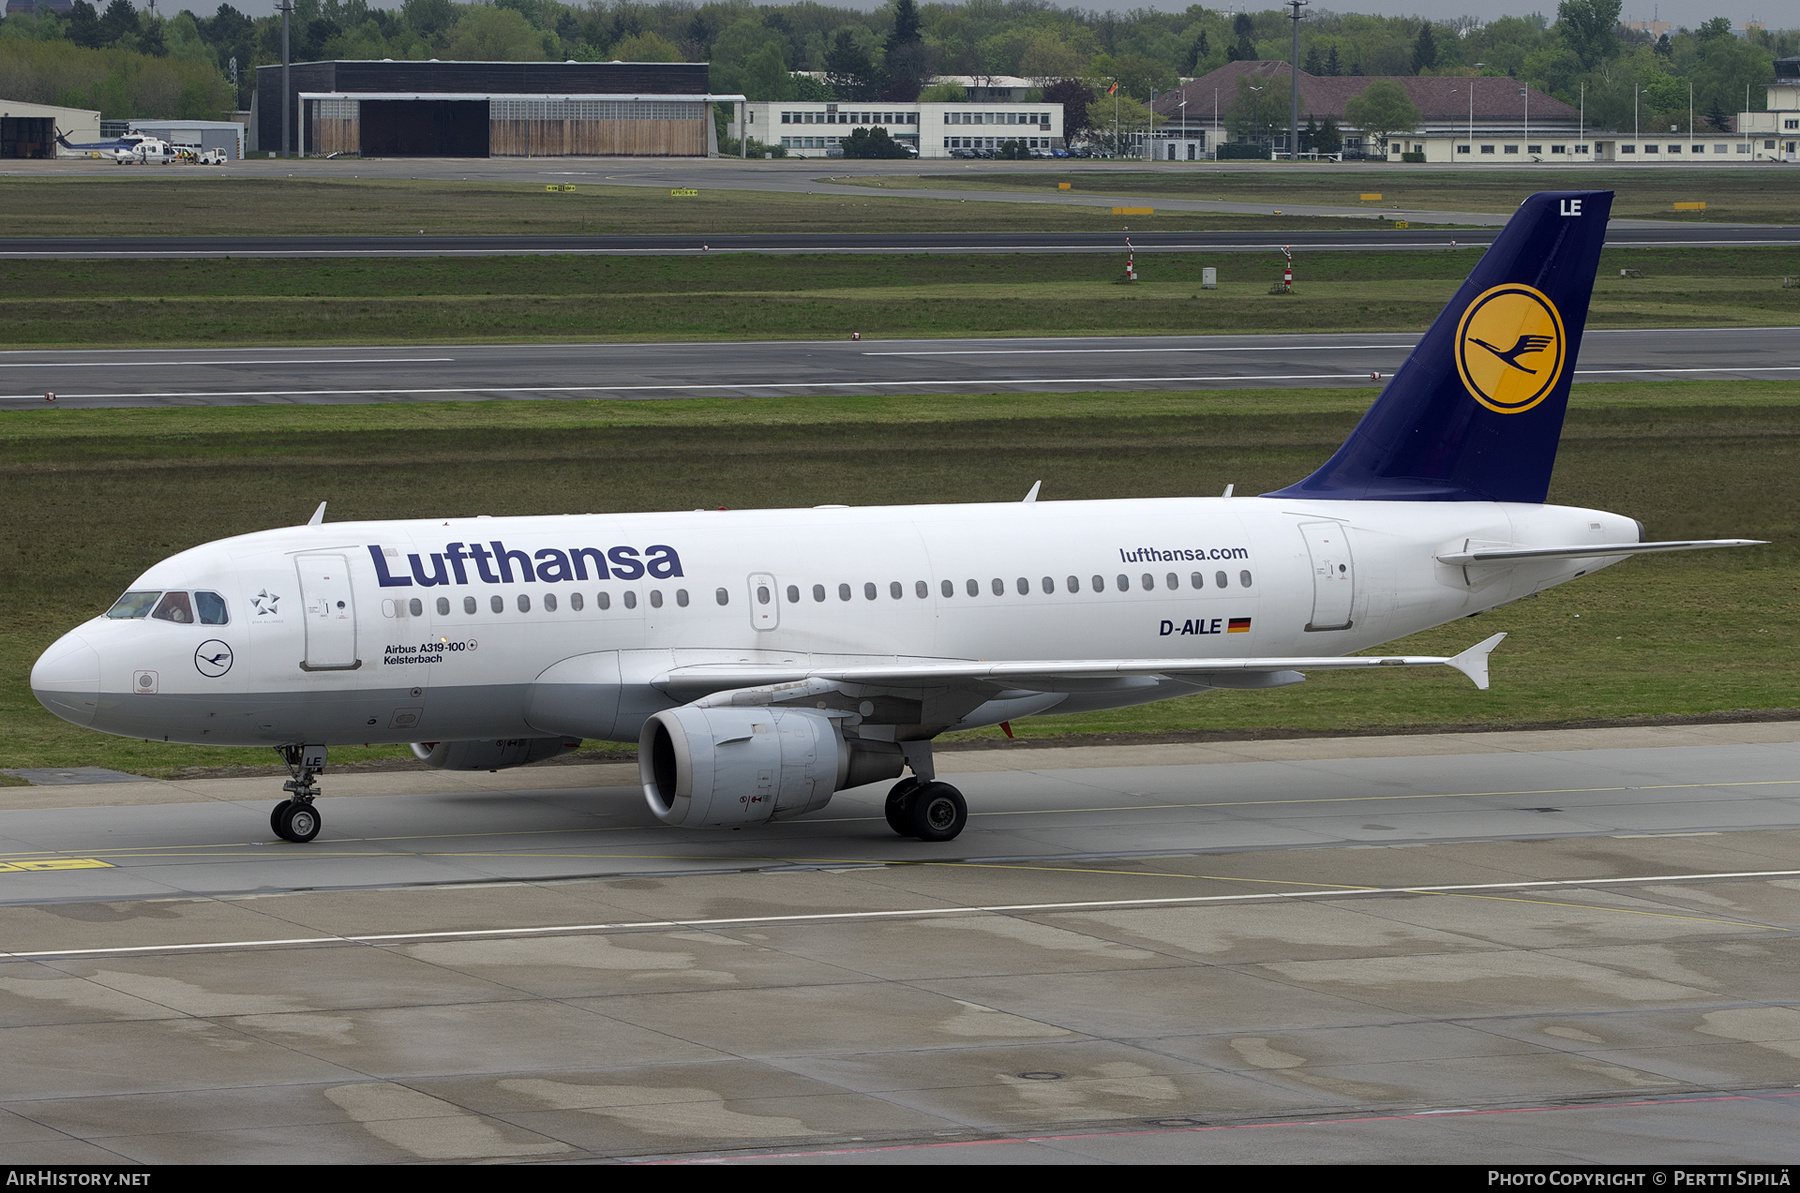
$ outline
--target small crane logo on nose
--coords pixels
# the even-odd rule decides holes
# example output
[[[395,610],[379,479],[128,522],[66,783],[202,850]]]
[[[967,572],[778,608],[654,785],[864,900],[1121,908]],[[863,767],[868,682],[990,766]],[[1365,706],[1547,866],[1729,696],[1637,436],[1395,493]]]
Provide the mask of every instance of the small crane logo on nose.
[[[197,669],[204,677],[215,678],[222,676],[229,671],[234,661],[232,649],[225,643],[216,639],[203,642],[195,652],[195,664]]]

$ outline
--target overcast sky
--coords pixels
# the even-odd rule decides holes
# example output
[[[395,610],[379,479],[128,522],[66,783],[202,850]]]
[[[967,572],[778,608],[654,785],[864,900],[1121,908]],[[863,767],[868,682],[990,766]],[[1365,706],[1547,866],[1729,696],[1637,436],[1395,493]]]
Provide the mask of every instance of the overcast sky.
[[[1774,29],[1800,24],[1785,4],[1764,0],[1665,0],[1649,3],[1626,0],[1621,18],[1628,21],[1660,19],[1691,28],[1719,14],[1731,19],[1735,28],[1746,20],[1763,19]],[[1553,18],[1556,6],[1555,0],[1541,4],[1504,0],[1397,0],[1384,4],[1314,0],[1314,7],[1333,11],[1426,17],[1444,22],[1469,14],[1484,20],[1539,11]],[[1131,0],[1112,4],[1104,0],[1092,0],[1086,5],[1063,3],[1062,7],[1082,7],[1123,12],[1137,7],[1164,11],[1184,11],[1189,5],[1188,0]],[[160,0],[159,11],[174,12],[186,7],[203,16],[216,11],[218,0]],[[254,16],[273,13],[275,0],[234,0],[236,8]],[[870,11],[882,7],[885,0],[824,0],[833,6]],[[1245,7],[1254,12],[1277,7],[1271,0],[1240,0],[1235,4],[1219,6],[1230,11]],[[379,7],[399,8],[398,0],[384,0]]]

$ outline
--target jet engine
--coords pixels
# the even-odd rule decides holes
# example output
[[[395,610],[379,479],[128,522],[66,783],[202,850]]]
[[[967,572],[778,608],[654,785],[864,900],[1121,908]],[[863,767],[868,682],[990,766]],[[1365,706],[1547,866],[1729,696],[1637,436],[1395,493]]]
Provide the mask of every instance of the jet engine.
[[[647,804],[661,822],[681,827],[721,827],[759,824],[778,819],[787,819],[824,808],[835,791],[899,776],[905,756],[895,743],[846,738],[837,720],[812,711],[766,707],[703,707],[688,705],[655,713],[646,721],[640,738],[639,763]]]
[[[493,771],[526,765],[565,753],[580,747],[580,739],[560,736],[544,738],[523,738],[473,741],[412,743],[410,748],[416,757],[434,769],[469,771],[485,770]]]

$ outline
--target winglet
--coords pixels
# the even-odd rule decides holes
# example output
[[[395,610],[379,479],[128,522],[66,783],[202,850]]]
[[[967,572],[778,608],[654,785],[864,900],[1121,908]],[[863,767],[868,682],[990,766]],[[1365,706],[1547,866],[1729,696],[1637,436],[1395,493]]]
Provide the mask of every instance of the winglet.
[[[1448,659],[1447,663],[1469,677],[1479,690],[1489,690],[1488,664],[1489,655],[1507,635],[1502,631]]]
[[[306,525],[310,527],[315,527],[322,524],[327,504],[327,501],[321,501],[317,508],[309,519]]]
[[[1035,503],[1037,499],[1041,486],[1041,480],[1037,480],[1033,485],[1028,493],[1023,499],[1023,503]]]

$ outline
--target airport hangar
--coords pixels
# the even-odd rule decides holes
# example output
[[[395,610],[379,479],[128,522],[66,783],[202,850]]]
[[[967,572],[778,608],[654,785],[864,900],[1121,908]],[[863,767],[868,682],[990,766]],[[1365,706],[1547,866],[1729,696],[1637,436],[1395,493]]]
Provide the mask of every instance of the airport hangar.
[[[59,131],[73,142],[95,142],[101,139],[100,112],[0,98],[0,159],[54,158],[58,155],[54,137]]]
[[[741,95],[710,95],[706,63],[382,61],[299,62],[286,68],[288,147],[303,156],[435,157],[704,156],[717,151],[712,104],[744,102]],[[282,149],[283,67],[259,66],[252,118],[253,153]]]

